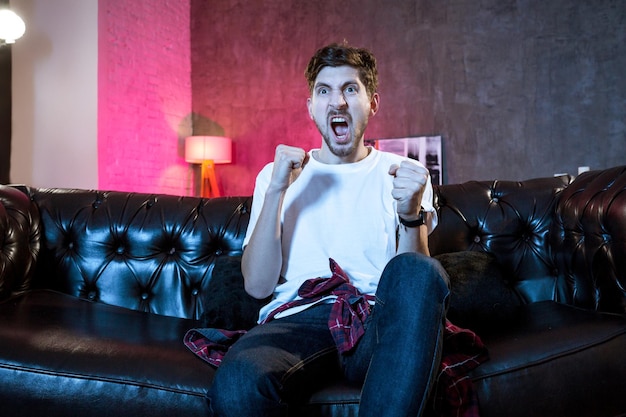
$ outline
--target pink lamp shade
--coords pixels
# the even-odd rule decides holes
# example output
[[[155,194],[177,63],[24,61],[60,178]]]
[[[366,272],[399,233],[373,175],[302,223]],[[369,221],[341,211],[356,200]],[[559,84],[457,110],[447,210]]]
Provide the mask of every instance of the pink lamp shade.
[[[230,138],[217,136],[191,136],[186,138],[185,143],[185,158],[186,162],[199,164],[210,160],[217,164],[230,163],[232,160],[232,142]]]
[[[186,138],[185,143],[185,160],[190,163],[195,164],[202,164],[201,173],[201,196],[207,198],[221,196],[218,186],[214,166],[214,164],[219,164],[230,163],[232,160],[232,142],[230,138],[215,136],[191,136]]]

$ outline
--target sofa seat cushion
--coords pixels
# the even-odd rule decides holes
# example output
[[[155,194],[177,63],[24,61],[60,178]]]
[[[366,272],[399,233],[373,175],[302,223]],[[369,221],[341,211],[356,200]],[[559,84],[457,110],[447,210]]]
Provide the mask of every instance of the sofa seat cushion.
[[[9,409],[3,409],[3,415],[56,416],[79,415],[101,416],[108,415],[141,416],[206,416],[208,412],[204,394],[212,379],[213,371],[188,351],[181,341],[186,330],[197,325],[195,321],[139,312],[119,307],[90,302],[57,292],[40,289],[0,303],[0,386],[0,403],[13,404]]]
[[[626,317],[616,315],[599,313],[549,301],[520,306],[507,324],[483,331],[481,336],[489,351],[490,359],[470,373],[479,398],[481,417],[554,416],[582,417],[613,416],[622,415],[626,409],[626,398],[623,394],[623,382],[621,377],[626,371],[626,363],[623,359],[623,354],[626,350]],[[297,416],[354,416],[358,415],[360,387],[339,380],[313,394],[307,404],[297,408]]]
[[[481,407],[481,417],[506,416],[510,417],[534,415],[539,416],[600,416],[619,415],[626,411],[626,398],[623,394],[622,376],[626,373],[626,363],[623,359],[626,348],[626,317],[619,315],[600,313],[550,301],[546,301],[522,306],[507,324],[479,334],[489,350],[490,360],[472,371],[472,378],[476,387]]]
[[[111,409],[126,416],[169,416],[173,415],[206,416],[208,412],[204,396],[213,376],[213,369],[188,352],[182,343],[182,337],[188,329],[198,325],[196,321],[155,315],[87,301],[56,292],[42,290],[27,293],[0,303],[0,378],[0,401],[14,405],[4,415],[49,416],[80,415],[100,416],[111,415]],[[596,313],[552,302],[540,302],[521,307],[507,325],[484,331],[481,336],[489,349],[490,359],[472,373],[481,406],[481,417],[526,415],[530,407],[535,415],[595,416],[599,410],[605,415],[616,415],[626,409],[626,398],[621,394],[619,375],[626,373],[626,363],[621,359],[626,348],[626,318],[616,315]],[[344,416],[357,414],[360,388],[337,380],[312,395],[308,402],[290,411],[291,416]],[[615,398],[624,398],[617,404]]]
[[[330,417],[354,417],[358,416],[361,389],[360,385],[343,380],[332,382],[311,395],[306,403],[301,405],[297,405],[290,409],[290,416],[305,417],[317,417],[321,416]]]

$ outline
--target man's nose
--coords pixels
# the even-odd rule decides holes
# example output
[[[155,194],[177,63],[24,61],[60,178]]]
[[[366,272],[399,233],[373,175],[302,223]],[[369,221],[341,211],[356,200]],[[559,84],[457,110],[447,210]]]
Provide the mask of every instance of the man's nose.
[[[331,96],[331,100],[330,103],[332,107],[337,108],[342,108],[346,106],[347,104],[343,92],[339,91],[340,92],[333,92]]]

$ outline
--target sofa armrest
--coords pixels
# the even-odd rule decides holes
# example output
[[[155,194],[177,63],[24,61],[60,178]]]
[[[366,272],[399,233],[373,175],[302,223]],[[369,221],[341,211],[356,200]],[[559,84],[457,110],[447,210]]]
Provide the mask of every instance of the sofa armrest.
[[[556,209],[556,216],[551,242],[564,290],[566,301],[580,307],[601,311],[625,314],[626,307],[626,166],[619,166],[608,169],[587,172],[578,176],[562,194]]]
[[[40,225],[38,211],[27,195],[15,188],[10,186],[0,185],[0,300],[25,291],[29,289],[40,247]]]

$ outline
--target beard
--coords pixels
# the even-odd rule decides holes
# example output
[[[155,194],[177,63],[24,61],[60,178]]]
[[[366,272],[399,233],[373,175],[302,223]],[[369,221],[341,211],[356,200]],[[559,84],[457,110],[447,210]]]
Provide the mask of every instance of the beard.
[[[338,157],[345,157],[350,155],[358,149],[360,141],[354,140],[354,136],[350,142],[341,145],[334,143],[329,134],[325,133],[326,134],[322,134],[323,139],[332,154]]]
[[[339,144],[334,141],[335,134],[331,126],[326,125],[322,126],[315,120],[316,125],[323,138],[326,145],[333,155],[340,157],[346,157],[354,153],[362,144],[365,130],[367,126],[367,120],[359,125],[349,124],[348,135],[350,139],[348,142]]]

